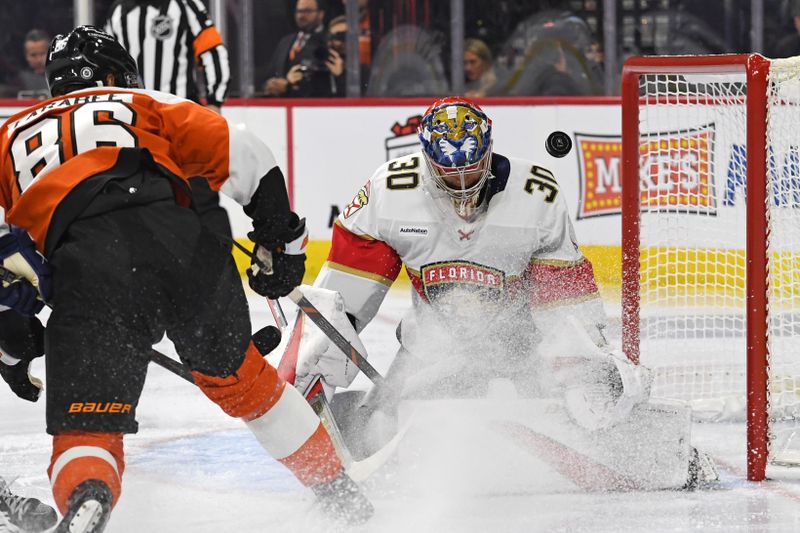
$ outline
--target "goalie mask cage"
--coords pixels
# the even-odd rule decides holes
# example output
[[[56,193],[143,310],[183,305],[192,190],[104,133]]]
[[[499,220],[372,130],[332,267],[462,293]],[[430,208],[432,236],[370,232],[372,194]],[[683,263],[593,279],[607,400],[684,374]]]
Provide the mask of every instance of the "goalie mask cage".
[[[652,397],[688,400],[697,416],[718,419],[747,418],[747,475],[750,480],[764,480],[768,460],[777,462],[775,441],[793,437],[800,403],[800,58],[772,60],[756,54],[742,55],[653,57],[634,57],[625,62],[622,80],[623,168],[622,211],[622,298],[623,350],[632,361],[640,361],[654,370]]]

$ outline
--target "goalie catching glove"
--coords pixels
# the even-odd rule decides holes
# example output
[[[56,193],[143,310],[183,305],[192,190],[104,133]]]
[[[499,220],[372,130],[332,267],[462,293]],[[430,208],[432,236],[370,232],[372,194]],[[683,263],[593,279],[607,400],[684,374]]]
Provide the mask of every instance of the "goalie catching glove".
[[[554,377],[563,390],[566,407],[569,414],[577,424],[591,431],[608,428],[628,418],[634,406],[649,399],[652,374],[646,367],[633,363],[622,353],[610,350],[602,334],[594,334],[595,328],[574,316],[564,316],[556,339],[562,342],[547,346],[555,368],[559,368]]]
[[[257,293],[271,299],[275,299],[287,295],[293,289],[302,283],[305,272],[305,252],[308,236],[304,219],[300,219],[296,214],[292,213],[289,228],[281,235],[280,240],[267,238],[257,230],[250,232],[247,236],[256,243],[250,266],[247,272],[250,287]]]
[[[565,385],[565,400],[568,413],[579,425],[591,431],[608,428],[628,418],[634,406],[648,400],[652,377],[649,369],[633,363],[620,353],[611,352],[600,356],[596,355],[585,359],[582,367]]]
[[[281,345],[274,353],[283,355],[278,367],[291,366],[294,370],[294,386],[304,394],[316,377],[320,376],[328,386],[348,387],[358,374],[359,368],[303,313],[299,311],[290,325],[291,335],[285,335]],[[301,290],[304,295],[320,312],[362,355],[367,356],[366,351],[346,312],[342,296],[336,291],[302,285]]]
[[[36,250],[34,243],[25,231],[11,226],[9,233],[0,236],[0,259],[5,270],[2,274],[2,285],[0,289],[0,305],[4,306],[26,316],[32,316],[39,312],[51,295],[50,270],[44,259]]]

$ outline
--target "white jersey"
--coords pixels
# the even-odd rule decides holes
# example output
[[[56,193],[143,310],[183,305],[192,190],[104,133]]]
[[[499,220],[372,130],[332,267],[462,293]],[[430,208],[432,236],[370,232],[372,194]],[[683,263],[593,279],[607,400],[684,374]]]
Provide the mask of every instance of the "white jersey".
[[[493,153],[491,165],[492,173],[481,203],[483,209],[471,222],[458,217],[449,197],[435,186],[420,152],[387,162],[379,168],[344,210],[334,226],[332,250],[315,284],[340,292],[360,331],[374,316],[390,285],[404,264],[414,287],[414,311],[403,320],[403,343],[408,347],[406,329],[408,322],[427,323],[439,317],[443,326],[461,337],[463,332],[456,324],[484,332],[493,331],[508,339],[524,320],[534,320],[539,327],[554,327],[541,322],[555,309],[568,307],[586,326],[603,326],[604,318],[592,269],[578,248],[566,204],[553,174],[547,169],[524,159],[509,159]]]

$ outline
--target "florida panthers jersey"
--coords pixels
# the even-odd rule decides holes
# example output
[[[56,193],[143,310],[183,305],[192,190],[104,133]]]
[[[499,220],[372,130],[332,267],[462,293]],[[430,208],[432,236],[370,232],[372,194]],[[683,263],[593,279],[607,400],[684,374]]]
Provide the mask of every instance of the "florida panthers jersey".
[[[195,176],[206,177],[213,190],[220,190],[245,206],[250,201],[262,176],[276,166],[275,160],[267,147],[253,135],[230,126],[224,118],[190,101],[165,93],[147,90],[105,87],[77,91],[42,102],[9,118],[0,129],[0,204],[5,210],[5,221],[28,230],[41,252],[45,252],[48,233],[56,215],[66,216],[65,209],[58,209],[66,197],[86,178],[110,172],[119,165],[123,154],[142,155],[145,150],[165,174],[179,182]]]
[[[341,292],[348,312],[356,317],[358,330],[363,328],[374,316],[388,289],[404,264],[414,288],[414,315],[425,313],[469,321],[473,326],[480,323],[508,324],[521,314],[536,317],[554,316],[553,309],[566,307],[586,325],[603,325],[604,317],[591,265],[580,252],[563,195],[552,172],[530,161],[493,154],[491,164],[492,175],[482,198],[483,211],[469,222],[458,216],[449,197],[434,185],[420,152],[390,161],[380,167],[340,214],[333,230],[332,250],[315,284]]]

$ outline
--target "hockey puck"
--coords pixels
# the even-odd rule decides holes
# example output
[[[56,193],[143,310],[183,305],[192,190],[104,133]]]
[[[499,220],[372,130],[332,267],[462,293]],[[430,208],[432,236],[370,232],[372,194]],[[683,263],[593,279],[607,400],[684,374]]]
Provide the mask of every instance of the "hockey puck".
[[[545,145],[547,152],[552,156],[558,158],[565,157],[571,151],[572,145],[571,137],[562,131],[555,131],[550,134],[546,140]]]

